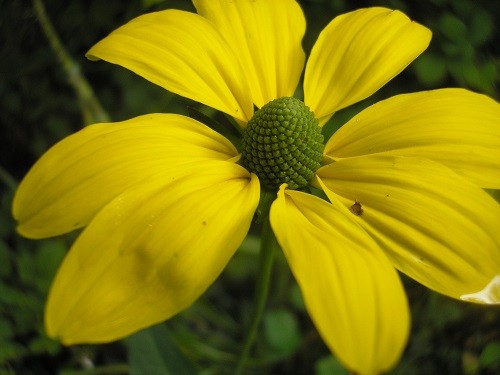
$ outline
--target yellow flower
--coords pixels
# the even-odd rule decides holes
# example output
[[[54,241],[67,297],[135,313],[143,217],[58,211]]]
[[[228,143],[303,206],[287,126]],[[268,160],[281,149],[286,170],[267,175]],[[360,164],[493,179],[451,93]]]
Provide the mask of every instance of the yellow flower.
[[[301,42],[305,29],[304,15],[296,1],[194,0],[198,14],[172,9],[140,16],[109,35],[90,50],[87,56],[122,65],[163,88],[212,107],[235,118],[245,137],[242,154],[224,137],[194,119],[172,114],[150,114],[119,123],[92,125],[61,141],[41,157],[19,186],[12,209],[22,235],[33,238],[53,236],[84,227],[57,274],[46,306],[46,332],[67,344],[113,341],[173,316],[194,302],[217,277],[246,236],[259,200],[261,187],[278,193],[270,211],[270,223],[300,287],[310,315],[327,346],[350,369],[360,374],[376,374],[390,369],[400,357],[407,341],[410,323],[408,305],[396,268],[437,292],[454,298],[483,303],[500,302],[500,206],[480,188],[500,188],[500,106],[490,98],[461,89],[446,89],[395,96],[370,107],[355,116],[327,141],[322,152],[311,151],[311,164],[303,169],[302,158],[311,147],[309,134],[297,136],[280,117],[273,100],[284,97],[280,111],[288,111],[305,63]],[[431,31],[407,18],[403,13],[382,8],[367,8],[338,16],[322,31],[309,56],[304,75],[304,105],[287,119],[307,118],[307,127],[318,141],[319,129],[336,111],[368,97],[405,68],[430,44]],[[266,134],[263,120],[256,120],[254,105],[275,122],[282,134]],[[309,184],[324,191],[330,201],[314,196],[288,173],[292,169]],[[305,151],[288,164],[275,155],[287,156],[299,146],[295,142],[305,142]],[[286,134],[292,144],[283,149],[275,135]],[[279,146],[278,155],[263,148],[270,143]],[[267,178],[276,164],[278,177]]]

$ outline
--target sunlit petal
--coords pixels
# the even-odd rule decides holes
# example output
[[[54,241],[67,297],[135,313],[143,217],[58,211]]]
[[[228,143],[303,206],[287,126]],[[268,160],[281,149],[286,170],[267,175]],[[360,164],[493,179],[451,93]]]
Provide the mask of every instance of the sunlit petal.
[[[336,111],[368,97],[399,73],[427,48],[431,38],[430,30],[412,21],[403,13],[384,8],[375,7],[358,10],[338,16],[322,31],[312,50],[306,66],[304,85],[305,104],[309,106],[322,124]]]
[[[382,247],[398,269],[428,287],[443,294],[456,298],[483,290],[500,271],[500,205],[481,189],[445,166],[428,160],[408,157],[396,157],[381,155],[370,155],[339,160],[318,170],[317,174],[326,185],[325,191],[331,199],[339,199],[348,207],[358,201],[364,212],[359,216],[353,215]]]
[[[263,0],[241,1],[207,0],[194,0],[198,13],[211,21],[217,30],[221,33],[238,56],[251,87],[252,97],[256,105],[260,107],[272,100],[284,96],[293,96],[304,65],[305,55],[301,46],[301,42],[306,27],[303,13],[296,1],[292,0]]]
[[[311,195],[282,188],[271,208],[270,218],[273,229],[302,292],[309,313],[324,341],[346,367],[358,374],[377,374],[389,370],[400,357],[407,340],[409,328],[409,316],[406,298],[399,278],[393,267],[377,245],[354,220],[334,208],[327,202]]]
[[[485,288],[478,292],[464,295],[460,296],[460,299],[471,302],[486,304],[500,304],[500,275],[494,277]]]
[[[87,56],[92,59],[102,59],[127,68],[154,83],[170,91],[202,103],[226,113],[246,123],[253,115],[253,104],[246,79],[246,75],[228,44],[207,20],[194,13],[171,9],[142,15],[117,29],[90,49]]]
[[[377,153],[427,158],[444,164],[467,177],[480,186],[488,188],[500,188],[500,104],[486,96],[461,89],[443,89],[395,96],[371,106],[358,114],[336,132],[328,142],[325,148],[325,154],[333,158],[339,158]]]
[[[165,185],[162,176],[153,177],[151,181],[129,189],[107,205],[81,234],[61,266],[51,289],[46,309],[46,328],[49,335],[57,338],[66,344],[109,342],[166,319],[193,303],[218,276],[246,235],[259,199],[259,184],[256,177],[234,163],[213,162],[200,164],[200,171]]]
[[[197,167],[196,163],[207,160],[228,160],[237,156],[237,151],[227,139],[200,123],[184,116],[168,114],[150,114],[122,122],[92,125],[64,139],[54,146],[41,157],[22,181],[16,193],[13,204],[13,215],[19,223],[18,231],[26,237],[39,238],[57,235],[85,226],[97,212],[112,199],[130,187],[149,178],[154,174],[161,173],[166,183],[185,174]]]

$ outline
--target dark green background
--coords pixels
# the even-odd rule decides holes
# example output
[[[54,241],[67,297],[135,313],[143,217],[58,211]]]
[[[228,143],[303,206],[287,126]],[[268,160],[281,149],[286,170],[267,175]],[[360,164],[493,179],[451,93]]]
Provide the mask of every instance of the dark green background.
[[[43,34],[29,0],[0,1],[0,315],[0,374],[109,374],[190,373],[193,364],[205,374],[226,373],[233,365],[251,312],[253,288],[255,281],[257,238],[250,236],[224,274],[192,308],[165,324],[120,343],[90,347],[65,348],[43,335],[43,305],[53,274],[72,240],[72,236],[40,241],[25,240],[17,235],[10,214],[11,199],[16,185],[36,159],[51,145],[84,125],[81,107],[65,73]],[[338,114],[329,127],[332,131],[362,107],[393,94],[443,87],[464,87],[498,98],[499,42],[498,38],[499,2],[492,0],[363,1],[323,0],[302,0],[301,4],[308,20],[308,30],[303,46],[309,51],[318,33],[335,15],[364,6],[380,5],[403,10],[413,19],[431,28],[435,34],[428,50],[400,75],[370,99]],[[83,55],[96,42],[115,28],[139,14],[169,7],[193,9],[189,1],[46,0],[47,10],[64,45],[93,87],[97,96],[113,120],[122,120],[149,112],[174,112],[187,114],[186,106],[197,104],[175,96],[121,68],[102,62],[88,62]],[[403,359],[393,374],[494,374],[500,371],[500,328],[499,309],[461,303],[435,294],[405,278],[413,316],[413,332]],[[268,309],[252,356],[250,374],[341,374],[346,373],[331,356],[316,332],[305,311],[297,288],[284,261],[281,257],[276,265]],[[171,360],[155,361],[157,342]],[[157,363],[153,370],[143,368],[149,363]],[[138,356],[137,348],[149,348]],[[86,363],[94,365],[93,369],[84,370]],[[127,363],[127,350],[130,354],[130,367]]]

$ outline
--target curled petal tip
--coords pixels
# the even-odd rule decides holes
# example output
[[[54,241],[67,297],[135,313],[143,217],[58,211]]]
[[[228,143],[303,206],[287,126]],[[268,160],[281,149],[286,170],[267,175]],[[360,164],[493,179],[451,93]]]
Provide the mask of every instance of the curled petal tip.
[[[500,275],[496,275],[486,286],[485,288],[475,293],[467,294],[460,296],[460,300],[471,302],[485,304],[500,304]]]

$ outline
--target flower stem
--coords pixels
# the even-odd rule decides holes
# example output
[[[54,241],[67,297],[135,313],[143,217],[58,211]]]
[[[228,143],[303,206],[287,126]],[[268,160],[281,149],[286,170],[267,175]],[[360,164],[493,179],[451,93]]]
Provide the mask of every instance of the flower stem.
[[[254,299],[254,309],[251,323],[248,330],[238,361],[235,368],[234,374],[238,375],[242,374],[243,370],[256,336],[263,314],[268,296],[275,250],[279,247],[276,238],[269,223],[269,217],[267,217],[264,222],[262,230],[262,239],[259,260],[259,272]]]
[[[108,122],[109,118],[108,114],[102,107],[91,86],[82,73],[78,64],[73,60],[64,47],[47,14],[42,0],[33,0],[33,5],[41,27],[64,70],[68,78],[69,82],[75,91],[78,97],[85,124],[100,122]]]

